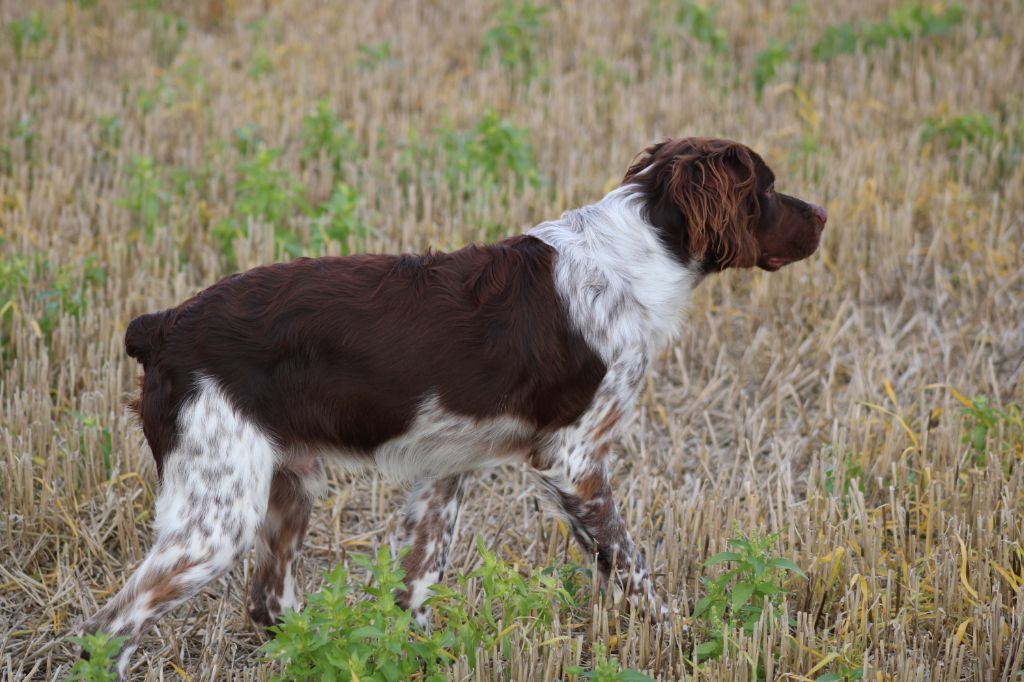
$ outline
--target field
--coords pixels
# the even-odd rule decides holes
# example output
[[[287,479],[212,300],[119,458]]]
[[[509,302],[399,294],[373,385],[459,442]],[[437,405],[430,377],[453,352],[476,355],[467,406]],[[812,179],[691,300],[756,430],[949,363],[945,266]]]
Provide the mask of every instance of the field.
[[[123,330],[133,316],[175,304],[228,272],[299,255],[447,249],[515,234],[608,192],[643,146],[669,136],[709,135],[739,139],[759,151],[777,173],[779,190],[826,205],[831,215],[819,253],[776,274],[730,270],[698,287],[682,338],[655,365],[612,476],[623,515],[680,615],[667,629],[615,608],[588,577],[588,562],[545,506],[525,466],[480,473],[467,498],[449,582],[480,639],[474,652],[454,650],[441,675],[453,680],[695,679],[700,680],[1024,680],[1024,24],[1024,4],[1016,0],[836,3],[660,0],[383,2],[361,3],[288,0],[32,0],[0,5],[0,680],[63,679],[74,661],[74,628],[121,585],[149,547],[156,473],[140,430],[126,409],[140,370],[123,352]],[[134,658],[131,679],[270,679],[282,664],[264,660],[264,635],[248,621],[243,602],[252,559],[159,623]],[[335,471],[329,495],[315,510],[299,580],[311,593],[334,564],[347,565],[358,588],[368,571],[355,557],[385,545],[405,492],[399,484]],[[348,596],[343,614],[385,614],[392,610]],[[493,627],[484,615],[498,601]]]

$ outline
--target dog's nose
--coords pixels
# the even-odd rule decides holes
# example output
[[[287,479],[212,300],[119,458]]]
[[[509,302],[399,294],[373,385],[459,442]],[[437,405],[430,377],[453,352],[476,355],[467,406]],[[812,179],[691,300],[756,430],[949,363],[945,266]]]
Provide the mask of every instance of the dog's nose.
[[[814,213],[816,218],[820,221],[822,228],[825,224],[827,222],[828,216],[827,210],[822,206],[812,204],[811,207]]]

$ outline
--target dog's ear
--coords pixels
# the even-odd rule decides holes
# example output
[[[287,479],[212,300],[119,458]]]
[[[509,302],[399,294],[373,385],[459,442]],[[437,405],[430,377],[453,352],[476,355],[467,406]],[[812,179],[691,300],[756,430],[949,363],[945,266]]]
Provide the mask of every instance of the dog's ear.
[[[756,171],[750,151],[742,145],[730,143],[723,145],[710,145],[676,154],[671,161],[671,171],[664,180],[667,184],[666,190],[687,223],[688,248],[694,258],[705,259],[710,255],[721,268],[755,266],[759,255],[758,242],[754,231],[759,219],[759,207],[756,197]]]

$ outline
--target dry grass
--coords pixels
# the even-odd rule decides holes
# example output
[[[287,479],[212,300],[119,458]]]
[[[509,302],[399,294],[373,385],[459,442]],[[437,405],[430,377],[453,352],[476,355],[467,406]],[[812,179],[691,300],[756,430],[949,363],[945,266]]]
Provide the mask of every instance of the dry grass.
[[[124,326],[134,315],[173,304],[227,272],[230,262],[211,235],[239,198],[237,128],[253,124],[267,146],[283,150],[275,165],[305,184],[309,203],[322,203],[340,177],[363,196],[355,217],[374,229],[327,251],[445,248],[508,234],[602,196],[645,143],[667,135],[710,134],[740,139],[762,152],[777,172],[780,190],[827,203],[831,219],[819,254],[778,274],[731,272],[700,285],[682,341],[658,361],[614,476],[625,517],[653,563],[661,587],[687,612],[702,593],[703,564],[738,529],[781,531],[778,551],[808,569],[809,580],[792,579],[787,604],[792,627],[768,626],[695,674],[706,680],[751,679],[750,655],[767,654],[767,679],[799,679],[863,665],[870,680],[1011,680],[1024,674],[1024,440],[1020,421],[1002,420],[989,432],[984,459],[963,440],[970,425],[955,391],[1006,406],[1024,404],[1024,213],[1022,87],[1024,80],[1024,6],[1012,0],[967,2],[967,17],[950,32],[817,62],[808,48],[828,28],[846,20],[883,22],[889,2],[817,3],[802,13],[781,2],[722,2],[715,21],[728,35],[722,52],[674,21],[681,2],[561,2],[541,19],[547,26],[533,43],[536,79],[479,56],[499,4],[487,2],[164,1],[162,11],[188,22],[179,44],[173,24],[129,2],[0,2],[0,277],[0,397],[0,679],[52,679],[66,675],[72,650],[62,637],[119,586],[149,546],[155,479],[151,458],[124,406],[138,371],[121,348]],[[272,671],[255,650],[261,641],[241,607],[249,562],[163,621],[136,657],[136,679],[266,679]],[[586,661],[593,640],[609,641],[625,665],[666,680],[694,674],[686,640],[598,607],[589,621],[558,626],[547,643],[520,641],[507,660],[488,655],[475,672],[457,664],[451,679],[560,679],[564,662]],[[528,568],[582,560],[552,519],[534,512],[538,493],[523,468],[481,474],[468,502],[454,570],[470,571],[477,557],[467,536],[478,532],[506,558]],[[312,590],[321,569],[384,540],[403,493],[384,482],[338,478],[316,514],[304,561],[304,583]],[[490,108],[527,133],[544,184],[521,186],[507,174],[450,181],[439,129],[470,130]],[[358,143],[335,171],[327,154],[302,161],[302,121],[322,96]],[[150,224],[124,200],[137,190],[131,159],[147,154],[167,177]],[[928,118],[987,115],[995,129],[958,151],[943,132],[923,143]],[[241,268],[277,258],[273,227],[256,219],[230,255]],[[772,36],[797,47],[758,99],[750,73]],[[14,50],[14,21],[35,14],[46,34]],[[313,219],[294,210],[288,221],[304,244],[314,232]],[[198,182],[175,185],[172,168],[186,169]]]

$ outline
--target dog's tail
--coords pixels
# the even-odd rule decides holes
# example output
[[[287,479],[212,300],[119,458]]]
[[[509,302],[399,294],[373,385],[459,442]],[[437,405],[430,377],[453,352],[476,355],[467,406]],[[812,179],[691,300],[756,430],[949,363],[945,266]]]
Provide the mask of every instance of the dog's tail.
[[[163,346],[173,309],[154,313],[147,313],[133,319],[128,325],[125,335],[125,348],[128,355],[138,361],[145,367],[150,364],[155,354]]]

